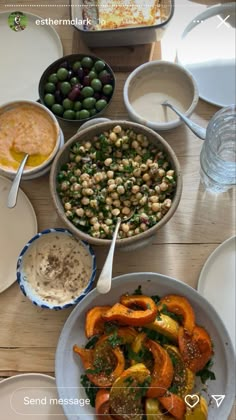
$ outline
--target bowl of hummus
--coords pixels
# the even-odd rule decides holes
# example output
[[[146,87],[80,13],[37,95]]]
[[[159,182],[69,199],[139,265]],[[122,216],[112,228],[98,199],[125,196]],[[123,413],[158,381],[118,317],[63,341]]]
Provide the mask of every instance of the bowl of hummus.
[[[34,304],[43,308],[59,310],[64,309],[76,304],[89,292],[93,285],[96,274],[96,257],[90,245],[75,238],[70,231],[62,228],[56,228],[42,231],[32,238],[24,247],[19,256],[17,263],[17,280],[21,290]]]
[[[4,175],[11,178],[14,177],[25,154],[29,155],[24,169],[23,176],[25,179],[29,176],[36,174],[41,171],[51,163],[59,149],[61,138],[61,134],[59,125],[54,115],[44,106],[36,102],[23,100],[25,101],[16,101],[8,103],[0,107],[0,174]]]

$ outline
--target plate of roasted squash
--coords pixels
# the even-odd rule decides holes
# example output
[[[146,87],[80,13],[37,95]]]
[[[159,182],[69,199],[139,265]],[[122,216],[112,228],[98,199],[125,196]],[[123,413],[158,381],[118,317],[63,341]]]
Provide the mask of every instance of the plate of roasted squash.
[[[95,288],[76,306],[63,327],[59,340],[56,353],[56,379],[60,401],[68,419],[135,420],[218,420],[227,419],[231,411],[234,400],[234,350],[228,334],[220,318],[212,306],[192,288],[175,279],[157,273],[134,273],[113,278],[111,291],[105,295],[99,295]],[[226,395],[222,403],[218,408],[214,395]]]

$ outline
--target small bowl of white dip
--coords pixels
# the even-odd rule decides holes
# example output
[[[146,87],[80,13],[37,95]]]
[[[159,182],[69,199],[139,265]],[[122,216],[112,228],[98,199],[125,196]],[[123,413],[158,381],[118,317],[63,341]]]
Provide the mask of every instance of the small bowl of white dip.
[[[59,310],[64,309],[76,304],[89,292],[93,285],[96,274],[96,257],[90,245],[75,238],[70,231],[62,228],[55,228],[42,231],[32,238],[24,247],[19,256],[17,263],[17,280],[21,290],[34,304],[43,308]]]
[[[158,60],[143,64],[135,69],[128,77],[125,83],[123,93],[125,105],[131,120],[135,121],[156,131],[173,129],[182,123],[179,117],[169,108],[162,105],[166,100],[177,108],[181,112],[188,117],[192,114],[197,105],[199,97],[198,90],[196,83],[190,72],[180,65],[166,61]]]

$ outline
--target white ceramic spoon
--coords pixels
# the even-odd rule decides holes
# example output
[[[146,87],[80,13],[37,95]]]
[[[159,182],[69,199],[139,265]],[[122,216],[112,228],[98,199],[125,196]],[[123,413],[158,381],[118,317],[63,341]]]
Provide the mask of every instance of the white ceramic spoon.
[[[7,204],[8,208],[14,208],[16,204],[19,188],[20,183],[24,168],[25,165],[29,156],[29,154],[26,154],[22,160],[20,164],[15,177],[12,184],[8,197],[8,202]]]

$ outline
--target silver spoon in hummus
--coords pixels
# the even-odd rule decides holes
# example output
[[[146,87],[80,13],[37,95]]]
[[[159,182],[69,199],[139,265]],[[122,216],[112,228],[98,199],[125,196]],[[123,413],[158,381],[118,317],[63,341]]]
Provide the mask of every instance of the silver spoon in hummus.
[[[26,154],[22,160],[17,171],[16,175],[14,179],[8,196],[8,200],[7,204],[8,208],[14,208],[17,202],[17,198],[21,179],[25,165],[29,156],[29,154]]]

